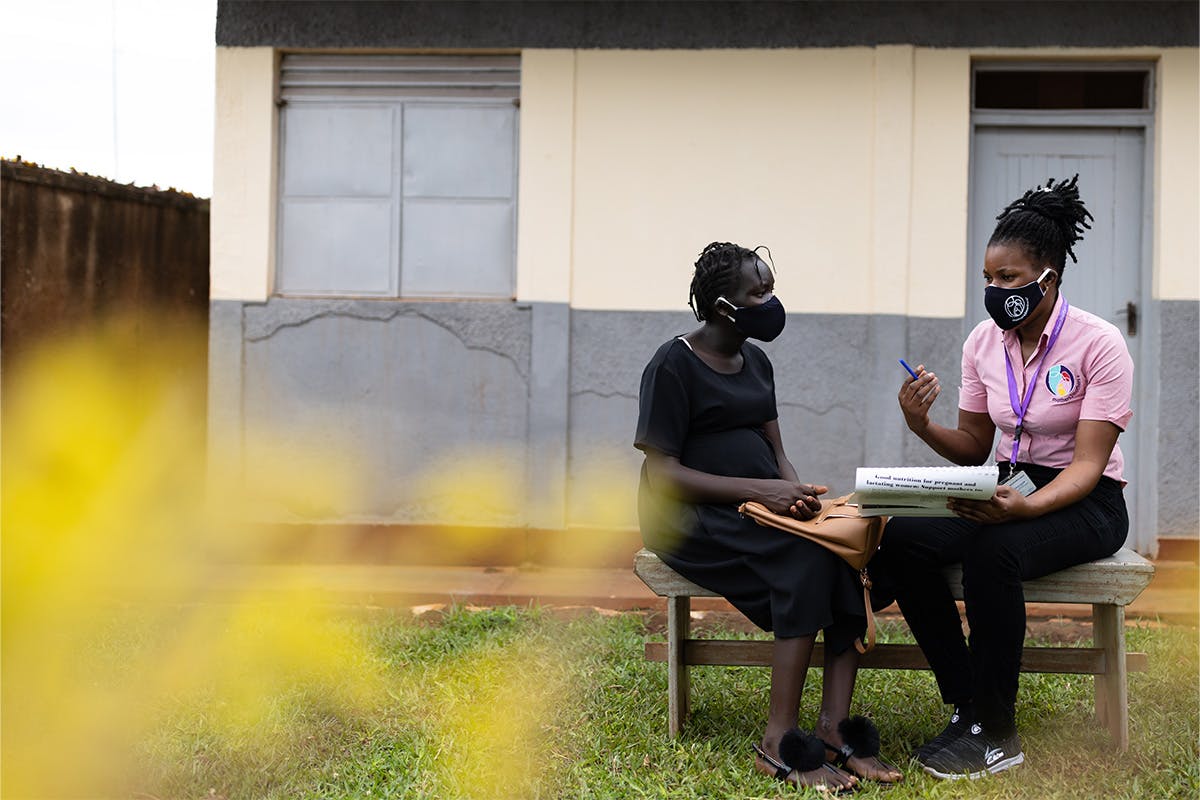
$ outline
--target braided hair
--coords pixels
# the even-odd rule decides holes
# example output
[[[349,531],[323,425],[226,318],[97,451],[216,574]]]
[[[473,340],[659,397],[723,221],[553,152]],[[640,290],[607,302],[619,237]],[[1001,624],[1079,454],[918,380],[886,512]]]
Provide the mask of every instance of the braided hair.
[[[758,262],[756,251],[727,242],[712,242],[705,247],[695,263],[695,269],[689,292],[688,304],[692,309],[698,321],[704,321],[706,314],[718,297],[731,294],[737,289],[742,265],[747,260]]]
[[[1082,239],[1083,231],[1091,227],[1086,221],[1093,218],[1080,199],[1076,175],[1070,179],[1057,182],[1050,178],[1044,186],[1029,190],[1020,198],[1009,204],[997,217],[998,223],[987,245],[1019,245],[1035,265],[1048,264],[1057,270],[1060,285],[1068,254],[1074,263],[1078,262],[1072,247]]]

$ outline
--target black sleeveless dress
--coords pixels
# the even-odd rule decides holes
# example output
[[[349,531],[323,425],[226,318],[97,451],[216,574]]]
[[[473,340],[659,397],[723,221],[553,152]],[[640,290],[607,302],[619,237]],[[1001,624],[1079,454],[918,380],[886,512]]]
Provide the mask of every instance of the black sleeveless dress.
[[[639,484],[639,523],[645,544],[673,569],[694,582],[724,596],[755,625],[782,638],[810,635],[824,629],[826,646],[836,653],[845,650],[865,628],[865,610],[857,573],[840,558],[806,539],[760,525],[738,513],[736,504],[687,504],[656,493],[649,485],[644,463]],[[737,374],[722,374],[710,368],[678,337],[662,345],[646,367],[641,380],[639,416],[634,446],[641,450],[652,449],[679,459],[682,465],[708,473],[733,477],[780,478],[778,464],[762,426],[777,418],[773,369],[763,350],[747,342],[742,345],[743,367]]]

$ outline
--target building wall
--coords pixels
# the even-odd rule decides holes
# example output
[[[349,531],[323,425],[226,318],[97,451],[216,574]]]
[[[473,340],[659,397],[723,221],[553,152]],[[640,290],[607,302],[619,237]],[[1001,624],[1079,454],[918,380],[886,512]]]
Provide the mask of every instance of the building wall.
[[[211,297],[215,300],[265,300],[272,290],[275,262],[278,155],[278,116],[275,105],[278,56],[270,47],[244,48],[218,48],[215,80],[214,195],[211,243]]]
[[[1165,536],[1200,537],[1200,501],[1197,496],[1200,483],[1200,447],[1196,410],[1200,408],[1200,382],[1197,378],[1200,283],[1200,204],[1200,102],[1200,52],[1195,47],[1165,50],[1159,62],[1159,117],[1155,156],[1154,274],[1153,291],[1160,328],[1160,364],[1147,366],[1158,376],[1159,425],[1157,487],[1159,532]]]
[[[971,59],[978,56],[1128,58],[1159,61],[1153,199],[1155,313],[1163,346],[1159,370],[1180,378],[1163,385],[1159,411],[1159,532],[1196,536],[1196,227],[1183,223],[1196,217],[1196,48],[1020,51],[884,45],[812,49],[738,50],[523,50],[517,281],[514,303],[299,300],[271,296],[275,160],[273,87],[276,53],[269,47],[218,47],[218,106],[213,248],[212,412],[241,451],[247,430],[310,431],[317,406],[343,419],[338,442],[375,466],[381,484],[355,505],[322,511],[329,520],[430,522],[442,512],[400,479],[413,464],[462,464],[467,451],[487,452],[487,474],[504,476],[507,498],[461,512],[473,524],[600,527],[633,526],[638,455],[631,445],[641,367],[661,342],[696,325],[685,305],[691,265],[702,246],[715,239],[770,245],[778,271],[778,292],[790,311],[788,329],[768,350],[775,363],[785,443],[802,476],[848,491],[854,468],[864,463],[934,463],[931,454],[904,430],[895,406],[899,355],[957,351],[964,332]],[[948,424],[955,417],[952,401],[937,411]]]
[[[577,58],[572,306],[579,308],[673,309],[685,298],[693,254],[714,238],[769,245],[779,268],[778,285],[791,310],[804,313],[906,313],[961,317],[962,307],[919,291],[927,281],[962,288],[961,254],[965,251],[966,203],[961,179],[953,192],[926,185],[929,175],[914,170],[914,149],[930,149],[965,168],[969,141],[967,53],[958,51],[917,51],[908,46],[822,50],[651,51],[582,51]],[[928,264],[914,285],[909,269],[911,224],[926,228],[932,222],[940,235],[915,240]],[[913,126],[931,112],[938,124]],[[654,265],[656,280],[645,280],[648,265]]]

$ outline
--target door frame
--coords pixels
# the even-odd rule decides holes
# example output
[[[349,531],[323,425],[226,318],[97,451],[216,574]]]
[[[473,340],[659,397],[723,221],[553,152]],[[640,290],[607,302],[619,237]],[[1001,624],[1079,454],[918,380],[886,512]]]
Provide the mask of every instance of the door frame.
[[[1143,136],[1141,247],[1139,330],[1131,353],[1135,364],[1134,400],[1155,400],[1134,408],[1142,429],[1136,453],[1140,473],[1134,488],[1138,518],[1130,520],[1131,546],[1152,558],[1157,556],[1158,542],[1157,480],[1159,409],[1157,405],[1160,355],[1160,318],[1153,293],[1153,206],[1157,64],[1147,60],[1100,62],[1074,61],[977,59],[971,62],[970,132],[967,197],[972,197],[977,128],[1059,127],[1140,128]],[[976,110],[974,106],[975,72],[997,68],[1008,70],[1040,70],[1105,71],[1145,69],[1148,73],[1148,108],[1143,110]],[[970,232],[968,228],[966,264],[972,264]],[[964,339],[973,326],[964,312]],[[965,291],[970,292],[975,285],[968,280]],[[964,310],[969,307],[969,297],[964,297]]]

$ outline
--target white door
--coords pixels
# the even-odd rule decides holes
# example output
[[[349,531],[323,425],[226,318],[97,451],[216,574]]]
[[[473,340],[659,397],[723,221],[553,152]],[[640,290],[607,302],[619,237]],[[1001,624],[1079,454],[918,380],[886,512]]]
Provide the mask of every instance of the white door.
[[[1023,192],[1052,178],[1059,180],[1078,174],[1079,193],[1094,218],[1082,241],[1074,249],[1079,263],[1067,259],[1062,292],[1070,303],[1110,321],[1122,331],[1136,363],[1141,312],[1143,204],[1144,132],[1139,128],[1062,128],[977,126],[974,134],[971,182],[967,309],[967,330],[987,316],[983,306],[982,258],[999,212]],[[1125,459],[1126,498],[1131,522],[1131,536],[1126,545],[1148,553],[1154,547],[1154,532],[1138,527],[1136,483],[1143,474],[1148,480],[1154,471],[1139,469],[1138,451],[1140,399],[1135,388],[1133,421],[1118,441]]]

